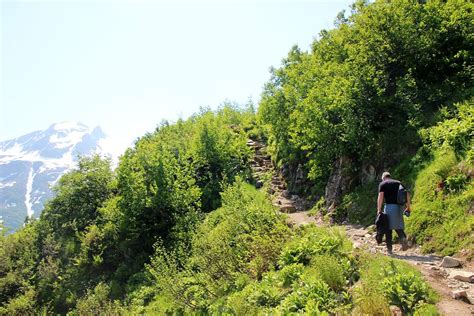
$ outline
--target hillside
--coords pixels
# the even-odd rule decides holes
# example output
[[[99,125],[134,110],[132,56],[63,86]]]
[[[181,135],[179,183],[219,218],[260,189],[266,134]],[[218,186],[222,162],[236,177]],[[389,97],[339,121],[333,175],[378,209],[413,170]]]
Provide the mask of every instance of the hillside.
[[[13,231],[21,227],[27,217],[39,218],[45,202],[53,196],[51,188],[59,179],[62,175],[75,166],[77,162],[78,155],[89,155],[95,153],[108,154],[101,148],[101,144],[107,137],[99,127],[91,129],[81,123],[69,122],[64,122],[51,125],[47,129],[33,132],[13,139],[0,142],[0,217],[7,228]]]
[[[272,69],[257,111],[252,104],[242,106],[226,103],[215,111],[204,109],[186,120],[162,124],[139,139],[122,155],[115,171],[109,161],[96,156],[79,159],[75,168],[61,177],[55,185],[56,195],[46,203],[40,217],[12,235],[0,236],[0,314],[238,314],[390,315],[395,309],[406,315],[439,315],[437,305],[441,298],[417,269],[395,257],[384,256],[371,246],[359,247],[340,224],[372,224],[376,205],[377,185],[382,171],[389,170],[408,186],[413,195],[413,212],[407,223],[410,240],[422,247],[422,251],[460,256],[465,263],[472,259],[474,246],[473,181],[473,63],[474,5],[469,1],[356,1],[349,15],[338,14],[334,29],[322,32],[307,53],[294,46],[278,69]],[[293,225],[282,212],[297,212],[317,225]],[[458,302],[464,312],[470,312],[468,303]]]

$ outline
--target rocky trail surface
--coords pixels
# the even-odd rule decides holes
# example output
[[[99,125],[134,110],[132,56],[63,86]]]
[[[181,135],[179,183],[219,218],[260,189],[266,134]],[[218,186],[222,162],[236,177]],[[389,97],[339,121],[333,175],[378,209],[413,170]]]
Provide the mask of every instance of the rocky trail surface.
[[[474,315],[474,264],[449,257],[441,257],[429,254],[423,254],[418,246],[412,245],[407,251],[402,251],[400,245],[394,245],[394,252],[391,257],[405,261],[413,265],[421,272],[425,279],[439,295],[438,309],[444,315],[454,315],[459,316]],[[266,187],[267,191],[271,194],[273,205],[279,208],[280,212],[287,214],[289,224],[298,226],[313,223],[319,225],[328,225],[322,219],[309,215],[308,210],[312,205],[299,196],[292,194],[287,190],[287,186],[279,171],[274,168],[270,157],[267,153],[265,144],[254,140],[248,140],[247,145],[252,148],[255,154],[251,165],[257,188]],[[376,245],[374,227],[366,227],[354,225],[345,225],[346,234],[352,240],[354,248],[359,248],[372,253],[377,253],[388,255],[384,244]],[[402,315],[396,311],[393,311],[394,315]]]

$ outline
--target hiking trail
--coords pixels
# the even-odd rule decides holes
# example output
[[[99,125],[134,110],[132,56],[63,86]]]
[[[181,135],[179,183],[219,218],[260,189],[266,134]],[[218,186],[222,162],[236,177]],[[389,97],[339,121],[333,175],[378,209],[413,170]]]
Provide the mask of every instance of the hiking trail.
[[[443,315],[453,315],[460,316],[474,315],[474,263],[465,262],[452,258],[445,259],[442,257],[431,254],[423,254],[419,246],[413,244],[407,251],[401,251],[401,245],[394,245],[394,252],[391,257],[408,262],[419,270],[430,285],[439,295],[439,301],[436,305]],[[272,196],[272,202],[280,211],[288,216],[287,221],[291,226],[298,226],[312,223],[318,225],[329,225],[317,216],[309,216],[308,211],[310,204],[305,199],[288,191],[286,183],[278,170],[274,168],[271,159],[266,150],[266,145],[261,142],[249,139],[246,144],[255,152],[251,165],[253,175],[256,180],[256,187],[260,188],[266,185],[268,193]],[[360,225],[349,225],[344,225],[347,236],[353,243],[353,248],[359,248],[367,252],[388,255],[385,244],[376,245],[374,226],[364,227]],[[394,311],[393,315],[401,315]],[[456,265],[460,264],[456,267],[447,267]]]

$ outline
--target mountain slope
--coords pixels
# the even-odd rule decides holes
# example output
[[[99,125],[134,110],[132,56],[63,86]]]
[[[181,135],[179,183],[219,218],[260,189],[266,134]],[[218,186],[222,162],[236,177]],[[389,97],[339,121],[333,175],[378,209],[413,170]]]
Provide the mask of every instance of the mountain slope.
[[[89,155],[95,153],[104,153],[101,146],[107,137],[99,126],[92,129],[81,123],[69,122],[56,123],[44,130],[36,131],[14,139],[0,142],[0,216],[6,227],[14,230],[21,226],[27,216],[38,217],[42,210],[46,200],[52,196],[51,186],[68,170],[73,166],[79,155]]]

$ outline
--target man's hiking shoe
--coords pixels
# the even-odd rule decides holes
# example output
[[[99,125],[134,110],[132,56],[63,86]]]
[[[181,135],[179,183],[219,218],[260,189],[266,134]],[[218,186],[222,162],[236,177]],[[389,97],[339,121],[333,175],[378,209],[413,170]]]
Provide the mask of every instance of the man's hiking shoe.
[[[401,245],[402,245],[401,249],[402,251],[406,251],[409,248],[407,239],[405,238],[401,240]]]
[[[392,255],[393,253],[394,252],[390,249],[387,250],[388,255]]]

